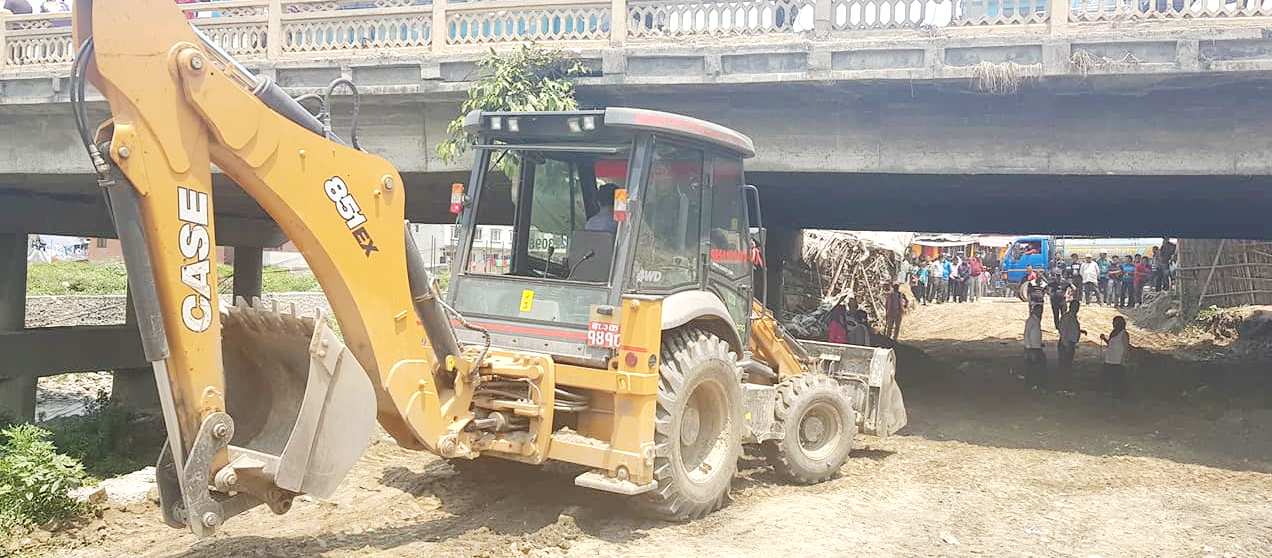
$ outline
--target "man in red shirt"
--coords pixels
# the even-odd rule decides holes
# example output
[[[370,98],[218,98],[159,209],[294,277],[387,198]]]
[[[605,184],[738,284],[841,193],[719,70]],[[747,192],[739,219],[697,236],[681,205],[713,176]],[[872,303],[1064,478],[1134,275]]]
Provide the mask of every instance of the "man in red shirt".
[[[1131,305],[1138,306],[1142,304],[1143,298],[1143,288],[1152,273],[1152,268],[1148,259],[1144,258],[1139,254],[1134,255],[1134,262],[1135,268],[1133,282],[1134,292]]]
[[[970,291],[969,300],[973,302],[984,296],[984,283],[982,275],[985,271],[980,256],[972,256],[969,261],[970,273],[971,277],[969,281]]]

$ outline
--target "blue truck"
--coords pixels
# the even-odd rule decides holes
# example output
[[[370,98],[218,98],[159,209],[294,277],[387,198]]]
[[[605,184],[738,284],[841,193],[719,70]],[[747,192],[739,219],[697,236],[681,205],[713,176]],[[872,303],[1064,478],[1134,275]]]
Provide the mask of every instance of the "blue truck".
[[[1002,261],[1002,268],[1003,279],[1011,286],[1018,285],[1026,280],[1026,270],[1030,267],[1036,270],[1045,271],[1049,269],[1050,263],[1060,254],[1055,238],[1050,236],[1024,236],[1015,239],[1009,247]]]

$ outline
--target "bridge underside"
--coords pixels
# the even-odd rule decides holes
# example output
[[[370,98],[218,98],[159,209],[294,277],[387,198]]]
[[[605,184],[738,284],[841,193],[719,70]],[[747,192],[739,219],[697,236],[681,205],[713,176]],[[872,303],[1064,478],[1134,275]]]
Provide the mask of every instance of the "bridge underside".
[[[1272,176],[1216,176],[1180,175],[1148,176],[996,174],[962,175],[759,171],[747,173],[748,181],[760,187],[766,223],[791,228],[940,232],[1027,232],[1103,236],[1177,236],[1195,238],[1272,238],[1266,217],[1272,214]],[[0,175],[0,231],[114,237],[110,221],[92,177],[84,175]],[[282,243],[284,238],[258,205],[224,176],[215,177],[219,243],[232,246],[272,247]],[[421,223],[451,223],[454,219],[448,210],[450,184],[468,181],[465,172],[404,173],[408,191],[408,220]]]

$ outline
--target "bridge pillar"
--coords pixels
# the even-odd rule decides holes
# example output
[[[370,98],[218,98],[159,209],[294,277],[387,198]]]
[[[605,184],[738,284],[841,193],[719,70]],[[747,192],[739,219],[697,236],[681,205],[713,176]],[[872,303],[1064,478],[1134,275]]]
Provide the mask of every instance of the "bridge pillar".
[[[786,265],[795,263],[800,256],[800,240],[802,236],[802,230],[791,228],[780,228],[774,227],[768,229],[765,250],[767,302],[771,311],[780,319],[784,306],[784,270]]]
[[[258,247],[245,247],[239,246],[233,248],[233,264],[234,268],[233,287],[233,294],[236,300],[240,297],[250,301],[261,296],[263,277],[263,250]]]
[[[112,375],[111,404],[142,413],[155,414],[160,413],[160,402],[155,378],[151,367],[115,369]],[[135,329],[137,322],[132,293],[130,289],[126,300],[125,323]]]
[[[26,291],[27,283],[27,235],[23,233],[2,233],[0,237],[0,331],[18,331],[25,328]],[[33,375],[24,375],[16,377],[6,377],[4,369],[0,366],[0,412],[20,421],[34,421],[35,415],[37,377]]]

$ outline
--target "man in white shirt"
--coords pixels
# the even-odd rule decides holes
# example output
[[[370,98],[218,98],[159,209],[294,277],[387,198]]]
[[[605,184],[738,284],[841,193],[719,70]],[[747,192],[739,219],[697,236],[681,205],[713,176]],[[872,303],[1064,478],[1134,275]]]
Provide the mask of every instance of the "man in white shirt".
[[[1087,254],[1080,268],[1083,295],[1086,304],[1091,304],[1092,296],[1094,292],[1097,301],[1103,303],[1102,294],[1098,288],[1100,273],[1099,264],[1093,260],[1091,256]]]
[[[1124,362],[1130,347],[1125,318],[1121,316],[1113,317],[1113,331],[1107,336],[1101,334],[1101,340],[1107,344],[1104,355],[1104,365],[1102,374],[1106,391],[1116,399],[1125,399],[1127,391],[1125,366]]]
[[[1029,316],[1025,322],[1024,337],[1026,383],[1032,389],[1036,390],[1045,389],[1046,385],[1046,359],[1043,349],[1041,327],[1043,308],[1041,304],[1031,304],[1029,306]]]

